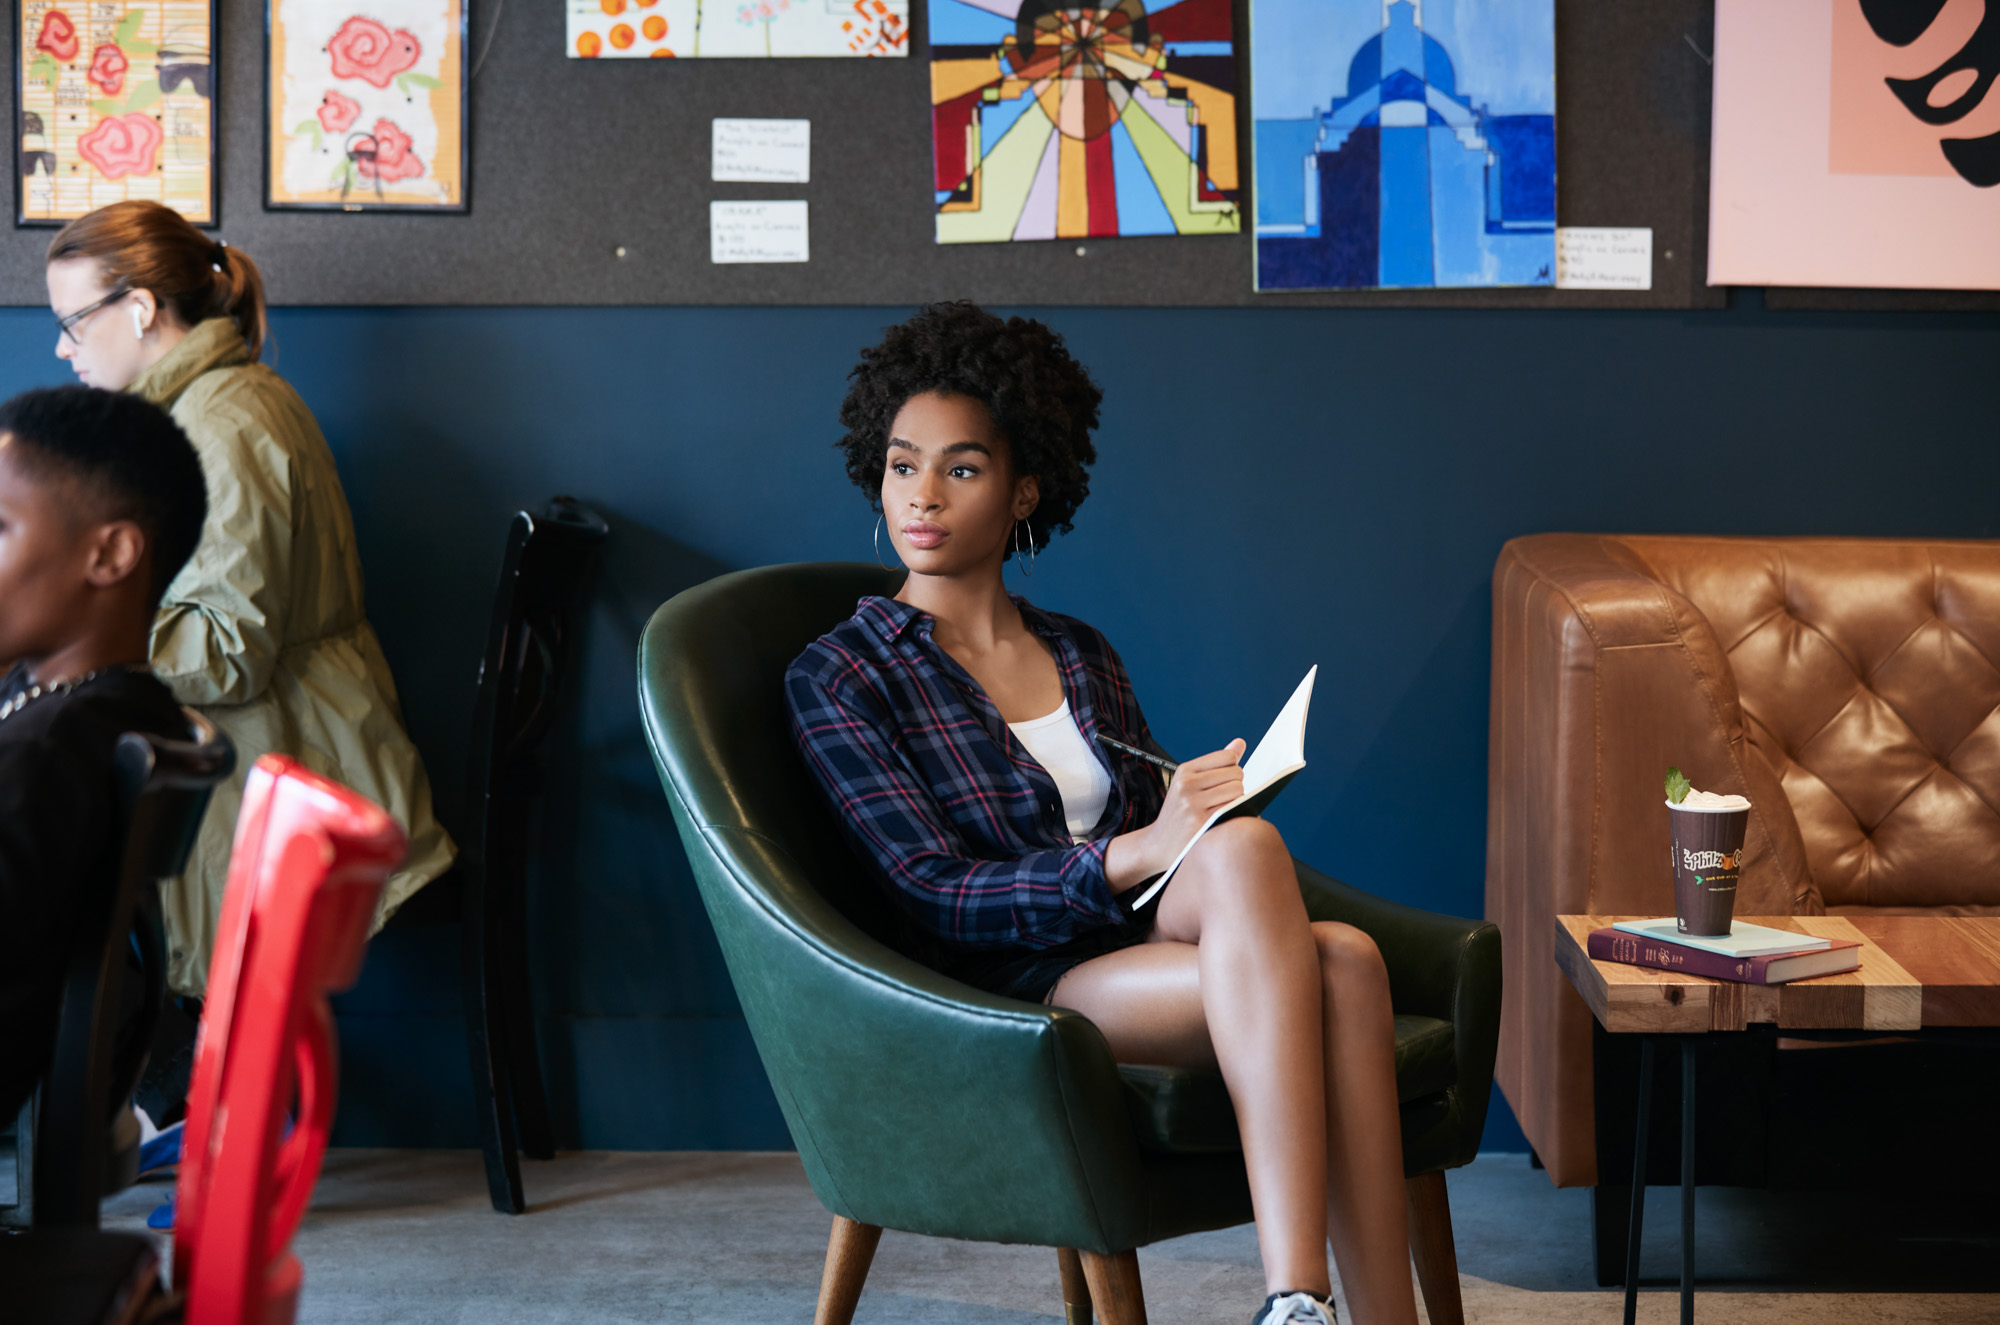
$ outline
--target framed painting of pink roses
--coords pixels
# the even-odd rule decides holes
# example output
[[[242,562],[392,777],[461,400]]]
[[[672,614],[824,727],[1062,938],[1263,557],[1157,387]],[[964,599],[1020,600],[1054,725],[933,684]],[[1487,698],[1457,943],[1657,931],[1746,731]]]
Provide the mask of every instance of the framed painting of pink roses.
[[[15,8],[17,124],[16,226],[54,226],[115,201],[145,199],[164,202],[197,224],[212,225],[217,219],[212,57],[216,17],[210,0],[17,0]]]
[[[466,0],[267,0],[266,207],[270,209],[467,211],[468,207]]]

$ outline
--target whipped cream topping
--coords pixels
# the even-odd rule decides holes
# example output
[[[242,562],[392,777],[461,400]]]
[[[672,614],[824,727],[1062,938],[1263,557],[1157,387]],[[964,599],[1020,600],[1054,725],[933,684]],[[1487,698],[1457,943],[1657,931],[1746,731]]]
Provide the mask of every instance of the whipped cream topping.
[[[1734,794],[1727,795],[1691,789],[1677,808],[1706,811],[1738,811],[1751,809],[1751,803],[1746,797]]]

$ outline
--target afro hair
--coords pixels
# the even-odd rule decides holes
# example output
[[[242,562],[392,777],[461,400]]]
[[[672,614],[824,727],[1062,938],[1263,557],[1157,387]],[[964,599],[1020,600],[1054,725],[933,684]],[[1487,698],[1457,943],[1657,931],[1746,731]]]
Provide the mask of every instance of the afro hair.
[[[838,442],[850,478],[878,508],[891,424],[908,399],[927,393],[961,396],[982,402],[1009,446],[1014,473],[1038,479],[1040,503],[1028,521],[1035,548],[1045,547],[1054,533],[1070,531],[1074,513],[1089,493],[1088,469],[1097,456],[1090,435],[1098,423],[1102,392],[1067,350],[1061,337],[1039,321],[1017,317],[1004,320],[966,301],[935,303],[889,331],[878,345],[863,351],[839,415],[847,434]]]

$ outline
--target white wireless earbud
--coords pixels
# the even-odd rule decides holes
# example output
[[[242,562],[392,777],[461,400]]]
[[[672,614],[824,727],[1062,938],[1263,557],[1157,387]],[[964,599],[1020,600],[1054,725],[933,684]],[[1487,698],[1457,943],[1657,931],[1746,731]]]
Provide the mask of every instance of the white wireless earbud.
[[[134,307],[132,311],[132,318],[135,335],[135,339],[143,339],[145,329],[143,323],[141,309]]]

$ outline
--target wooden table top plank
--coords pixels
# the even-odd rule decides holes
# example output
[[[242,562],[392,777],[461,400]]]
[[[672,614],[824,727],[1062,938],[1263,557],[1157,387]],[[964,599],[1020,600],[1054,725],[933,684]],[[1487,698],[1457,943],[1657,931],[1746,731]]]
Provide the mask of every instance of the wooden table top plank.
[[[1943,1027],[1988,1027],[2000,1025],[2000,917],[1877,915],[1840,916],[1898,960],[1923,989],[1922,1025]]]
[[[1862,966],[1854,971],[1781,985],[1778,1025],[1788,1029],[1849,1029],[1859,1024],[1860,1029],[1889,1031],[1918,1029],[1923,1023],[1924,987],[1891,954],[1844,916],[1790,917],[1785,928],[1823,938],[1861,942]],[[1850,995],[1834,990],[1855,990]]]
[[[1743,1030],[1750,1024],[1774,1023],[1788,1029],[1914,1030],[1924,1023],[1924,989],[1917,979],[1848,917],[1743,917],[1746,921],[1819,937],[1852,939],[1863,944],[1861,967],[1855,971],[1768,987],[1716,980],[1622,963],[1589,960],[1586,949],[1589,932],[1621,920],[1647,917],[1565,915],[1557,917],[1556,959],[1605,1029],[1615,1032],[1684,1033]]]
[[[1587,956],[1584,944],[1592,924],[1574,931],[1568,922],[1592,919],[1588,917],[1559,916],[1555,957],[1597,1018],[1608,1029],[1662,1033],[1699,1033],[1712,1029],[1715,981],[1692,981],[1672,973],[1649,968],[1593,961]]]

